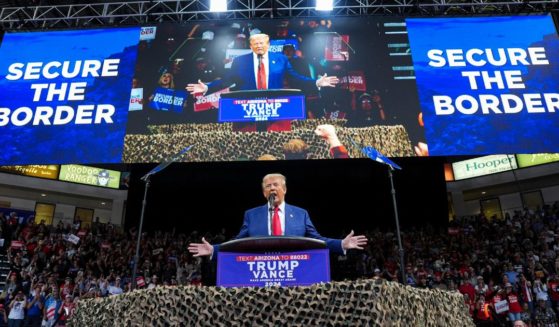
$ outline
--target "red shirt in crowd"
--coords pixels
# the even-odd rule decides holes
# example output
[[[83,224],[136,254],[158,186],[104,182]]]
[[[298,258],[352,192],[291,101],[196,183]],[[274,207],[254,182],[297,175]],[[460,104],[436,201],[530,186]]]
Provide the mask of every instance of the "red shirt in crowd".
[[[467,282],[463,283],[465,284],[460,285],[458,289],[460,293],[464,294],[468,294],[469,298],[471,299],[475,299],[475,289],[474,287],[471,283]]]
[[[488,302],[484,302],[482,305],[481,303],[476,314],[476,318],[479,320],[486,321],[491,321],[492,319],[490,305],[492,305]]]
[[[523,311],[521,306],[518,300],[518,296],[514,293],[512,292],[507,295],[507,300],[509,304],[509,312],[514,313],[520,313]]]
[[[550,299],[553,301],[559,301],[559,281],[555,280],[550,280],[548,284],[549,293],[550,295]]]

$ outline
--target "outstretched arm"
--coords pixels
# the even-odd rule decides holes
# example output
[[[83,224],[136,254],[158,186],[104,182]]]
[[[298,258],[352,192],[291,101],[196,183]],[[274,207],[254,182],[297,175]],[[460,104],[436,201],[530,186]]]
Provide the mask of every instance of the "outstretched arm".
[[[195,257],[206,256],[212,256],[213,254],[213,247],[210,243],[206,241],[204,237],[202,239],[202,243],[190,243],[188,247],[188,251]]]
[[[339,79],[335,76],[327,76],[327,74],[325,74],[319,78],[316,82],[317,87],[334,87],[335,85],[339,83]]]
[[[342,241],[342,247],[345,251],[351,249],[358,249],[363,250],[363,246],[367,245],[367,240],[366,236],[362,235],[360,235],[354,236],[354,231],[352,230]]]
[[[336,133],[335,126],[328,124],[318,125],[315,130],[315,134],[323,138],[327,142],[329,146],[330,154],[335,158],[349,158],[348,152],[347,150],[340,141]]]
[[[208,86],[199,80],[198,81],[197,83],[191,83],[187,85],[186,90],[190,93],[194,95],[195,94],[201,94],[199,93],[205,94],[208,90]]]

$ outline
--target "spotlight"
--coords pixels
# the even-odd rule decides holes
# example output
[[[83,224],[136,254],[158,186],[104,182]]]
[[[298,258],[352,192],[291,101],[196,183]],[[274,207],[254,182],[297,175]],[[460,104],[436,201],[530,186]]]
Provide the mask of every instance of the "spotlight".
[[[227,11],[227,0],[210,0],[210,11],[213,12],[223,12]]]
[[[315,10],[320,11],[332,11],[333,9],[333,0],[316,0],[316,3]]]

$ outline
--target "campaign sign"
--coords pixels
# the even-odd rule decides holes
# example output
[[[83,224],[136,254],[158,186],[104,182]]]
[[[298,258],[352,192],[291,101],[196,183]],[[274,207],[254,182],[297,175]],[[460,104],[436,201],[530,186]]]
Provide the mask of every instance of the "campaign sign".
[[[290,38],[288,39],[276,39],[270,40],[270,43],[269,52],[280,53],[284,52],[283,51],[283,47],[286,45],[292,45],[295,51],[299,49],[299,43],[297,39],[295,38]]]
[[[366,92],[367,90],[365,76],[363,71],[350,71],[344,76],[340,76],[340,88]]]
[[[138,111],[143,109],[143,88],[135,88],[131,89],[131,94],[129,107],[129,111]]]
[[[329,259],[329,251],[325,249],[294,252],[287,252],[279,254],[265,254],[222,252],[218,252],[217,286],[233,287],[250,286],[260,287],[273,286],[286,286],[311,285],[315,283],[326,282],[330,282]]]
[[[529,15],[531,16],[412,19],[406,19],[418,91],[430,155],[443,155],[559,152],[559,58],[558,54],[559,40],[551,15]]]
[[[11,248],[15,249],[19,249],[23,248],[24,244],[24,242],[22,241],[12,241],[11,244]]]
[[[504,313],[502,312],[507,312],[509,309],[508,301],[506,300],[502,300],[496,303],[495,304],[495,310],[497,314]]]
[[[247,99],[220,98],[219,113],[219,122],[246,122],[263,121],[282,120],[305,119],[305,99],[304,95],[296,95],[294,96],[287,96],[271,98]]]
[[[156,110],[165,111],[171,111],[179,113],[183,111],[183,106],[187,97],[186,91],[160,87],[155,90],[150,102],[150,107]]]
[[[140,27],[120,28],[20,33],[5,33],[0,50],[0,135],[0,162],[5,165],[30,164],[55,164],[75,162],[85,163],[100,162],[108,163],[121,161],[130,97],[130,93],[136,58]]]
[[[328,35],[327,38],[324,56],[325,60],[332,61],[349,61],[349,52],[348,48],[349,40],[349,35]]]
[[[229,93],[230,89],[227,88],[208,95],[198,94],[200,95],[195,95],[194,112],[199,112],[209,110],[213,108],[219,108],[219,101],[222,93]]]

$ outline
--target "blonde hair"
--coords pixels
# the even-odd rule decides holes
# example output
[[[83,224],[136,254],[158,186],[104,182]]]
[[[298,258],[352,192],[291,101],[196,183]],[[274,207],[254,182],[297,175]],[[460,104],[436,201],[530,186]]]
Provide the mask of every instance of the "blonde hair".
[[[158,81],[158,84],[161,86],[163,86],[162,82],[163,78],[165,75],[169,75],[170,79],[169,88],[173,89],[175,88],[174,79],[174,75],[168,72],[164,72],[160,77]]]
[[[267,179],[274,178],[280,178],[282,182],[282,186],[285,190],[286,186],[286,177],[283,175],[279,173],[272,173],[264,176],[262,180],[262,187],[264,190],[266,182],[265,184],[265,182]]]
[[[249,37],[249,42],[250,44],[253,40],[261,38],[265,38],[268,44],[270,42],[270,38],[269,35],[261,33],[257,34],[254,34]]]
[[[273,160],[277,160],[277,159],[274,155],[270,154],[264,154],[257,158],[257,160],[262,161]]]
[[[292,139],[286,143],[283,147],[283,151],[286,159],[306,159],[307,154],[309,146],[307,144],[304,140],[297,138],[296,139]]]

